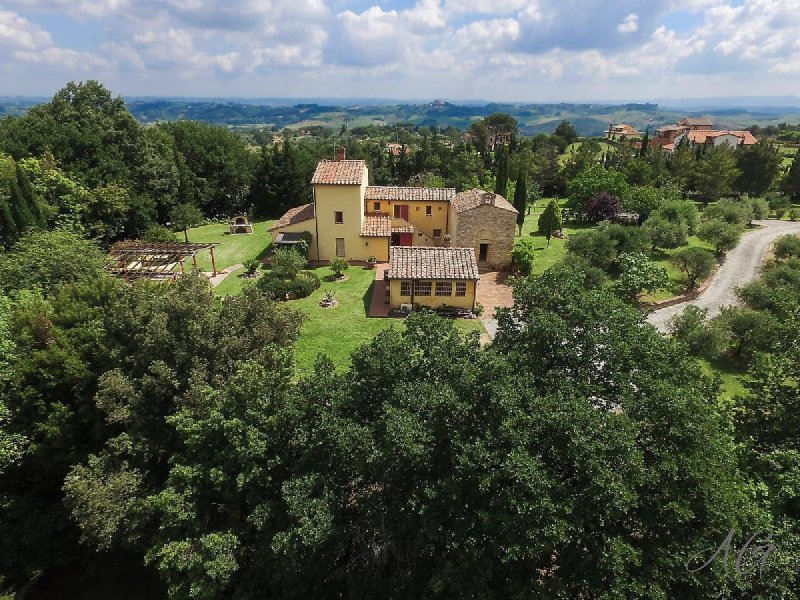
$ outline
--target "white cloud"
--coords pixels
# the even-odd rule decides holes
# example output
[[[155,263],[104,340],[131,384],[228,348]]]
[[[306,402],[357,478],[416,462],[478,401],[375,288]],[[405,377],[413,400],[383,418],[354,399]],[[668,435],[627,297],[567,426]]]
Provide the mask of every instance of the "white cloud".
[[[618,24],[616,28],[618,32],[625,34],[630,33],[636,32],[638,29],[638,15],[635,13],[630,13]]]

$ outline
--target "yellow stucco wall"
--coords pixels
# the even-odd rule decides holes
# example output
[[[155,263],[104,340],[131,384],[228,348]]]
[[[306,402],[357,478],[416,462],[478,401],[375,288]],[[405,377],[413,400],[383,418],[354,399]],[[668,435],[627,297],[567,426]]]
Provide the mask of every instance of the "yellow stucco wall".
[[[336,238],[345,239],[345,259],[350,260],[366,261],[376,248],[372,248],[360,235],[362,218],[365,213],[364,197],[368,181],[368,171],[365,166],[361,185],[314,185],[314,196],[316,208],[318,243],[318,260],[328,261],[336,257]],[[335,211],[343,212],[343,224],[335,223]]]
[[[447,202],[419,202],[397,201],[379,201],[367,200],[366,207],[368,213],[378,212],[382,212],[394,217],[394,205],[409,205],[409,216],[408,221],[417,229],[425,233],[428,237],[433,238],[433,229],[441,229],[442,235],[448,233],[448,211],[450,204]],[[432,216],[426,216],[426,206],[431,206],[432,210]],[[376,202],[380,204],[380,210],[376,212],[375,207]],[[441,244],[441,240],[436,240],[438,246]]]
[[[315,218],[302,222],[290,225],[271,231],[272,242],[274,243],[279,233],[296,233],[309,232],[311,235],[311,239],[309,249],[309,260],[315,261],[318,260],[316,248],[315,225]]]
[[[359,260],[365,260],[374,255],[378,262],[388,262],[389,258],[389,254],[390,238],[365,237],[360,238],[360,242],[367,255],[366,259],[356,259]]]
[[[436,296],[435,292],[436,280],[432,280],[432,289],[431,296],[419,296],[415,295],[413,303],[432,308],[435,308],[443,305],[454,306],[470,310],[474,309],[476,294],[476,281],[466,281],[467,285],[466,296]],[[399,308],[401,304],[411,304],[412,300],[411,296],[401,296],[400,292],[401,286],[401,280],[397,279],[393,279],[389,281],[390,293],[390,308]],[[453,294],[455,294],[455,281],[452,281],[453,286]]]

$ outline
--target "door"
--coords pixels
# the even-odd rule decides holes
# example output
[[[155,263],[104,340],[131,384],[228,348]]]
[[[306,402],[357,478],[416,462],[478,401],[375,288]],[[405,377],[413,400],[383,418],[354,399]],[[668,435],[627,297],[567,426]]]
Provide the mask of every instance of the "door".
[[[479,247],[479,262],[486,262],[488,258],[488,254],[489,244],[481,243]]]
[[[413,242],[413,233],[401,233],[400,236],[400,246],[412,246]]]
[[[409,215],[409,205],[394,205],[394,218],[401,218],[408,221]]]
[[[345,242],[344,238],[336,238],[336,257],[345,257]]]

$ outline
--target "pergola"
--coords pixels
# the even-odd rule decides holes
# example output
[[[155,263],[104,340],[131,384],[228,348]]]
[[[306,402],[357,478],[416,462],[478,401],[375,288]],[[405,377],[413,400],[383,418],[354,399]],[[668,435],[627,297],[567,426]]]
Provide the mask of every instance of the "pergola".
[[[196,254],[202,250],[209,250],[212,263],[213,275],[217,275],[214,252],[215,243],[148,242],[136,240],[116,242],[111,248],[109,252],[108,262],[105,267],[106,271],[129,282],[133,280],[143,278],[157,281],[170,279],[174,279],[178,273],[185,273],[185,262],[191,258],[193,266],[197,268]]]

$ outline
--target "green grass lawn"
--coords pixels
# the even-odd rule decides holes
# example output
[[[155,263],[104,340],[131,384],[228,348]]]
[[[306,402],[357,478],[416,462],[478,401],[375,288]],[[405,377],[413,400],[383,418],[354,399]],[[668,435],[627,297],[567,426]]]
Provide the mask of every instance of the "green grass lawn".
[[[540,274],[563,258],[566,253],[566,239],[552,238],[549,247],[544,235],[538,233],[538,220],[551,198],[542,198],[536,202],[530,214],[526,216],[522,231],[522,237],[530,237],[533,241],[537,252],[534,262],[533,274]],[[587,223],[570,223],[565,223],[564,232],[568,235],[591,229],[595,226]],[[558,204],[563,208],[567,201],[566,199],[559,199]]]
[[[380,332],[390,327],[403,329],[403,319],[367,317],[375,271],[352,265],[346,272],[347,280],[339,282],[327,281],[332,271],[326,266],[312,269],[322,280],[322,286],[307,298],[288,302],[290,306],[304,313],[307,318],[302,327],[301,334],[296,347],[296,358],[299,375],[307,374],[313,369],[318,353],[327,354],[338,368],[347,368],[350,363],[350,355],[357,347],[370,341]],[[459,319],[454,322],[461,331],[482,331],[481,320],[467,320]],[[339,304],[329,309],[320,308],[319,303],[326,291],[333,291]]]
[[[240,234],[230,235],[227,223],[205,225],[188,230],[189,241],[193,243],[216,243],[220,244],[214,250],[217,269],[221,270],[251,258],[256,258],[262,255],[271,242],[271,237],[267,229],[276,221],[255,221],[253,225],[253,234]],[[198,268],[203,271],[212,271],[210,255],[208,251],[202,251],[197,254]],[[178,232],[175,237],[180,241],[184,240],[183,232]]]
[[[742,368],[728,359],[723,358],[718,360],[710,361],[702,359],[698,359],[699,363],[707,375],[719,375],[721,386],[720,400],[724,402],[729,402],[737,396],[745,395],[748,391],[745,387],[746,373]]]

